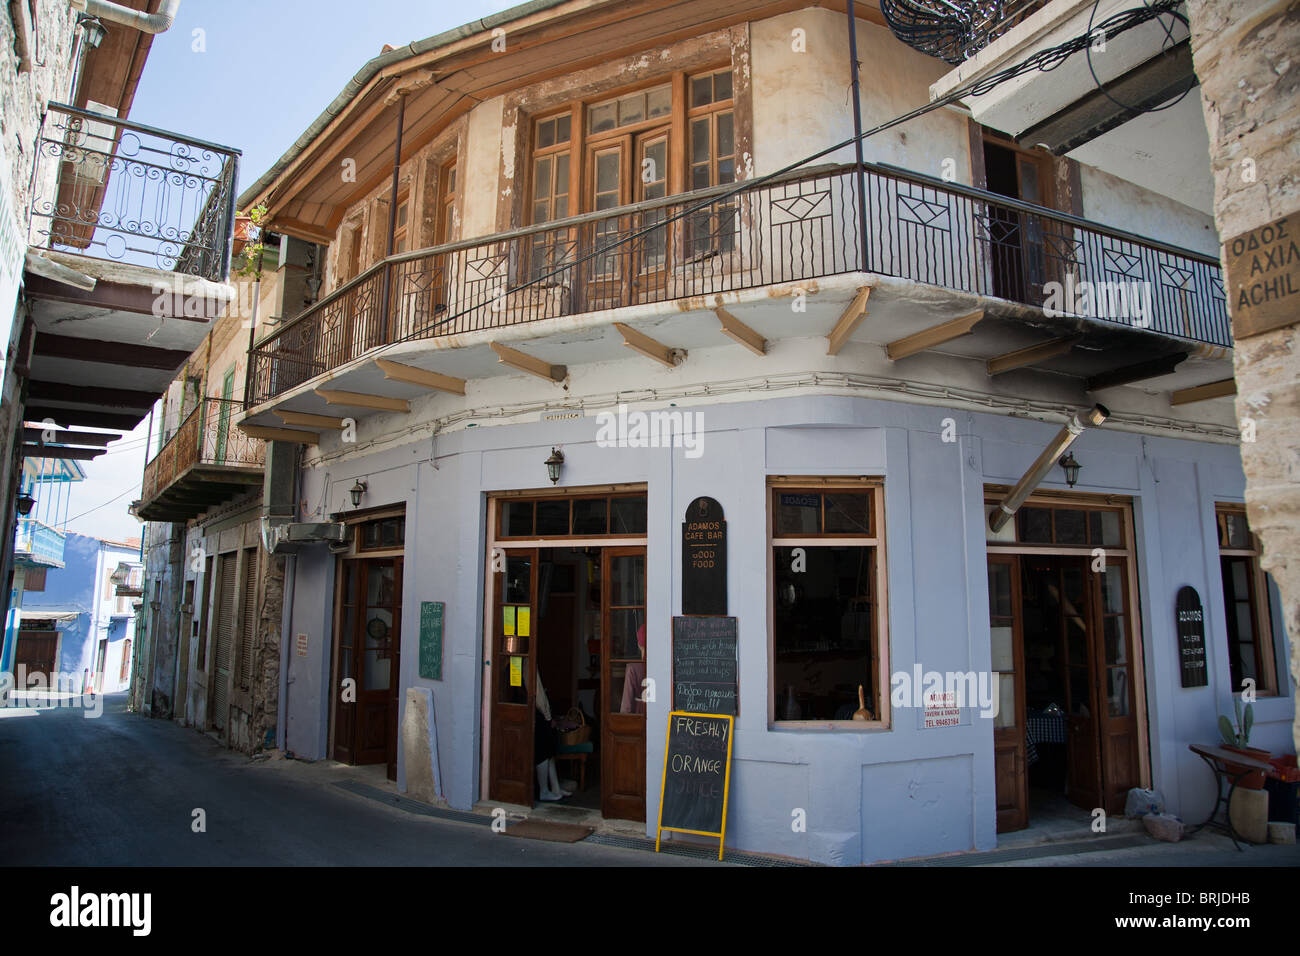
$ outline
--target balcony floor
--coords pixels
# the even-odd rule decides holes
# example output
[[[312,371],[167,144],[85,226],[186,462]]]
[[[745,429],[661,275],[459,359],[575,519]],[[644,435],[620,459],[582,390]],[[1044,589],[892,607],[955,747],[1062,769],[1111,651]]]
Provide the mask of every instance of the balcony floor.
[[[430,393],[420,386],[389,380],[373,360],[377,357],[466,380],[521,374],[498,361],[490,343],[507,345],[549,363],[576,367],[628,358],[631,354],[613,323],[619,321],[669,347],[689,351],[730,345],[712,309],[722,307],[767,340],[828,336],[862,287],[871,287],[864,317],[847,342],[876,348],[983,309],[985,315],[970,334],[935,345],[934,351],[960,358],[983,361],[1067,335],[1081,336],[1069,352],[1034,362],[1031,368],[1078,380],[1080,387],[1095,377],[1178,353],[1188,356],[1172,373],[1144,377],[1143,386],[1176,391],[1232,378],[1232,351],[1100,320],[1073,316],[1048,317],[1037,308],[891,277],[859,272],[741,291],[596,312],[391,344],[304,383],[246,412],[240,424],[286,428],[277,411],[288,411],[338,418],[371,416],[373,408],[327,403],[316,388],[411,400]],[[899,380],[909,379],[909,357],[891,364]],[[806,312],[793,312],[793,297],[800,288],[806,292]],[[826,369],[844,370],[844,363],[828,356]]]

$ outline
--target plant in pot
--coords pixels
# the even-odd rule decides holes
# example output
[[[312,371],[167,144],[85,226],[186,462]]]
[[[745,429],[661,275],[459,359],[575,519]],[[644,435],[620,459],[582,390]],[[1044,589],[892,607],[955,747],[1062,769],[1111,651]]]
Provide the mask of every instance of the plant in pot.
[[[1218,724],[1224,744],[1224,749],[1236,752],[1266,762],[1271,755],[1269,751],[1248,746],[1250,733],[1254,723],[1253,704],[1248,702],[1243,710],[1240,699],[1234,695],[1234,709],[1235,723],[1222,714],[1218,719]],[[1264,788],[1264,771],[1252,771],[1240,765],[1230,764],[1227,769],[1234,774],[1245,774],[1238,779],[1237,787],[1256,790]]]

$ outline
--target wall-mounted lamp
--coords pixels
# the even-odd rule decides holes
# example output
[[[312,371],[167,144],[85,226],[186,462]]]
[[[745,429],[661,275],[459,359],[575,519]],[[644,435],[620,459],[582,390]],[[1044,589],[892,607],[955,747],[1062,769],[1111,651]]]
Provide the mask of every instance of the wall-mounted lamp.
[[[351,501],[354,508],[359,506],[362,498],[365,495],[368,485],[364,482],[357,480],[349,490]]]
[[[82,31],[84,39],[88,46],[93,49],[99,48],[108,31],[98,18],[81,15],[78,20],[78,24]]]
[[[1071,451],[1059,460],[1058,464],[1061,466],[1065,473],[1067,485],[1072,488],[1076,485],[1078,479],[1081,466],[1075,459]]]
[[[550,455],[545,462],[549,477],[553,484],[557,483],[560,476],[561,469],[565,460],[563,453],[557,448],[553,447]]]
[[[35,500],[33,496],[25,492],[18,494],[16,501],[16,507],[19,514],[25,517],[29,515],[35,504]]]

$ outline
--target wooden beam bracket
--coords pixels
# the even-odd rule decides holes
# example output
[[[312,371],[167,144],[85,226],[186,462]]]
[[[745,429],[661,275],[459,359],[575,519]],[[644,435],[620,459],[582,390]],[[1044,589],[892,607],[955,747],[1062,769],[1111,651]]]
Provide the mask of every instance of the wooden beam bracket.
[[[375,359],[375,364],[383,373],[386,379],[459,395],[465,395],[466,380],[403,364],[384,359]]]
[[[967,315],[940,324],[894,341],[885,346],[888,359],[895,361],[932,348],[971,333],[984,316],[983,310],[978,310]]]
[[[623,337],[625,346],[669,368],[676,368],[686,358],[686,351],[669,347],[623,323],[615,322],[613,324]]]
[[[742,322],[724,308],[718,307],[713,309],[720,322],[723,333],[756,354],[761,356],[766,354],[767,342],[759,333]]]
[[[563,365],[553,365],[543,360],[493,341],[489,346],[497,354],[499,362],[520,371],[557,383],[563,382],[567,375],[567,368]]]
[[[837,355],[843,346],[866,315],[866,306],[872,287],[861,287],[854,298],[839,319],[834,328],[828,336],[828,355]]]

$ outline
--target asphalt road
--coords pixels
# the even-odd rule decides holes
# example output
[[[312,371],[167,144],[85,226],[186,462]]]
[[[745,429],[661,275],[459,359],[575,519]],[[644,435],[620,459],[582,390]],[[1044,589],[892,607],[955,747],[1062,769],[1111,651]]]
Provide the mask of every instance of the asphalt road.
[[[564,866],[699,866],[695,860],[590,844],[559,844],[502,836],[483,826],[449,822],[411,814],[345,791],[332,784],[349,770],[328,762],[256,761],[228,751],[209,737],[173,723],[127,714],[125,694],[105,697],[103,715],[89,720],[79,708],[0,707],[0,864],[83,866],[373,865]],[[194,810],[205,810],[207,832],[193,832]]]

